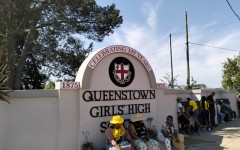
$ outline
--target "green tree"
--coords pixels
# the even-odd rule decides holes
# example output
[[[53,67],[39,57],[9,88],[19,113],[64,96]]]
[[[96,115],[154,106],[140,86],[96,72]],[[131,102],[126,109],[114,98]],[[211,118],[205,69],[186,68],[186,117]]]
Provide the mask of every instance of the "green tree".
[[[229,90],[237,90],[239,94],[240,92],[240,53],[239,55],[234,57],[233,59],[227,58],[227,60],[228,61],[224,62],[223,67],[222,84],[223,88]]]
[[[171,89],[172,87],[172,83],[173,85],[173,88],[180,88],[177,84],[177,79],[178,75],[174,77],[173,78],[173,84],[172,82],[170,73],[168,71],[167,73],[166,71],[165,76],[163,76],[163,79],[160,79],[162,82],[166,84],[168,89]]]
[[[45,87],[46,88],[43,88],[47,90],[48,89],[55,89],[55,82],[49,81]]]
[[[0,73],[0,100],[3,101],[4,101],[10,104],[10,103],[7,99],[6,97],[9,97],[8,93],[12,91],[6,86],[7,79],[8,81],[6,74],[6,70],[7,66],[5,65],[1,65],[0,68],[1,72]]]
[[[43,89],[48,78],[46,75],[40,72],[41,68],[41,65],[37,65],[39,64],[39,60],[38,62],[31,54],[28,57],[27,61],[26,59],[26,64],[24,70],[23,77],[22,75],[22,80],[21,89]]]
[[[76,72],[76,66],[82,62],[92,49],[92,45],[85,48],[81,39],[76,37],[77,34],[84,38],[100,42],[107,36],[114,32],[112,31],[121,25],[122,21],[119,10],[116,9],[114,4],[104,7],[98,6],[94,0],[24,0],[0,0],[0,42],[1,60],[0,64],[7,64],[8,82],[8,86],[14,89],[20,89],[23,81],[23,76],[27,72],[26,68],[27,60],[31,59],[35,62],[38,62],[37,66],[39,66],[43,70],[43,74],[49,74],[46,76],[55,75],[61,76],[65,75],[74,76]]]
[[[50,75],[55,77],[59,80],[71,81],[75,79],[76,75],[77,72],[80,66],[85,59],[87,55],[91,52],[93,46],[91,43],[88,48],[84,50],[80,50],[78,49],[83,49],[77,44],[73,47],[67,43],[75,42],[75,40],[73,39],[69,39],[65,46],[65,48],[59,49],[54,51],[54,53],[49,53],[47,57],[52,59],[46,60],[45,66],[47,66],[47,69],[44,71],[46,72]],[[80,39],[77,43],[81,43]],[[73,41],[69,41],[71,40],[73,40]]]
[[[44,87],[45,83],[45,82],[48,78],[49,77],[45,74],[41,72],[42,65],[41,64],[41,60],[38,59],[38,57],[34,57],[32,53],[29,53],[27,56],[25,67],[24,67],[22,75],[21,85],[20,89],[41,89]],[[25,38],[22,34],[22,36],[18,36],[16,40],[15,39],[15,44],[16,46],[14,48],[17,54],[21,54],[21,48],[24,43]],[[3,59],[1,60],[4,60],[4,56]]]
[[[186,89],[190,90],[195,89],[199,89],[206,88],[206,85],[204,84],[198,84],[196,80],[195,81],[193,77],[192,77],[190,86],[188,87],[187,85]]]

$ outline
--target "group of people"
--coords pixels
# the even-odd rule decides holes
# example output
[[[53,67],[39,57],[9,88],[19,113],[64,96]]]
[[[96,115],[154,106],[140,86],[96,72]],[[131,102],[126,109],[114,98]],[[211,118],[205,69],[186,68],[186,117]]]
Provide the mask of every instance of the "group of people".
[[[107,142],[106,149],[109,150],[160,150],[160,147],[158,141],[153,139],[149,137],[148,130],[145,125],[144,122],[145,118],[140,114],[138,113],[133,115],[127,129],[125,129],[123,124],[124,120],[120,115],[113,116],[110,121],[110,125],[105,131],[105,135],[107,139]],[[173,117],[170,115],[166,117],[166,122],[162,125],[158,140],[159,140],[165,143],[167,150],[171,150],[172,145],[172,141],[179,142],[177,129],[175,127],[173,123]]]
[[[165,145],[167,150],[171,150],[172,148],[173,142],[179,142],[178,129],[184,134],[190,134],[188,133],[194,130],[197,134],[200,129],[212,131],[214,127],[218,126],[215,122],[216,110],[219,117],[219,122],[223,123],[228,120],[236,118],[236,112],[232,110],[230,105],[230,101],[225,101],[221,100],[215,101],[213,97],[214,97],[215,93],[213,91],[210,95],[206,96],[202,96],[200,101],[198,103],[191,98],[187,98],[187,103],[182,101],[181,97],[177,97],[177,102],[178,128],[175,127],[173,123],[173,116],[169,115],[166,118],[166,122],[162,124],[161,128],[158,134],[158,139],[152,139],[149,135],[148,129],[144,123],[145,118],[139,113],[132,115],[130,122],[127,128],[123,127],[124,119],[119,115],[114,116],[111,118],[109,127],[105,131],[105,135],[107,139],[106,150],[160,150],[160,147],[158,141],[162,141]]]
[[[143,121],[145,119],[140,113],[136,114],[131,117],[131,121],[128,127],[128,129],[125,129],[123,125],[124,119],[119,115],[113,116],[110,121],[110,126],[105,130],[105,134],[108,141],[106,148],[108,150],[129,150],[133,149],[140,150],[145,150],[149,149],[156,150],[160,150],[158,142],[150,138],[148,134],[147,129]]]
[[[198,103],[192,99],[191,98],[187,98],[187,103],[185,103],[185,107],[182,103],[182,98],[178,97],[177,100],[177,107],[179,127],[181,132],[188,135],[192,130],[198,133],[199,130],[202,129],[210,131],[214,129],[212,128],[218,125],[215,122],[215,102],[213,98],[215,94],[213,91],[209,96],[202,96],[200,102],[201,103]]]
[[[230,121],[235,120],[237,115],[236,112],[237,111],[232,110],[231,106],[230,105],[230,101],[228,100],[219,100],[217,103],[217,107],[216,105],[217,109],[218,119],[220,123],[224,123]]]
[[[188,98],[187,99],[187,104],[186,102],[183,106],[182,98],[178,97],[177,100],[177,105],[178,119],[180,131],[184,133],[185,134],[189,134],[192,130],[198,133],[198,131],[202,130],[206,130],[210,131],[214,130],[214,127],[218,126],[216,122],[215,121],[215,117],[217,114],[218,122],[220,123],[224,123],[228,121],[233,120],[236,118],[236,112],[231,109],[230,102],[229,100],[221,100],[215,101],[214,98],[215,93],[213,92],[206,96],[202,96],[200,101],[198,103],[192,99]]]

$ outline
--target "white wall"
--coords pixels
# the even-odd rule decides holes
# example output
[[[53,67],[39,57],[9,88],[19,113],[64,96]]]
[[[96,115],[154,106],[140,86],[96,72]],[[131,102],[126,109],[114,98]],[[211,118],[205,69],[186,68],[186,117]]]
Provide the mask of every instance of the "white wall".
[[[129,105],[136,105],[140,106],[147,103],[150,108],[150,112],[144,112],[143,116],[147,118],[149,117],[153,118],[152,125],[159,129],[166,120],[167,115],[173,115],[175,124],[177,127],[176,97],[181,97],[186,101],[187,96],[199,101],[202,95],[207,95],[213,91],[216,93],[215,98],[229,98],[232,104],[232,108],[236,109],[236,91],[230,92],[217,89],[193,90],[194,91],[181,90],[167,90],[156,88],[156,80],[152,69],[146,59],[137,51],[129,47],[116,45],[118,46],[111,46],[94,53],[87,58],[82,64],[76,78],[76,82],[66,84],[74,86],[63,86],[64,82],[57,84],[56,90],[43,90],[13,91],[11,94],[11,105],[0,101],[0,150],[79,150],[86,141],[82,132],[89,132],[88,142],[92,142],[95,149],[100,150],[104,148],[106,139],[104,135],[101,131],[107,125],[102,123],[108,122],[112,116],[117,114],[115,111],[116,106],[120,105],[127,110],[121,111],[116,110],[121,114],[124,119],[130,119],[132,114],[138,112],[131,112]],[[139,99],[124,100],[124,98],[120,100],[109,100],[89,102],[83,100],[83,93],[88,90],[91,91],[98,91],[109,90],[113,91],[152,90],[155,92],[155,96],[148,99],[143,98]],[[135,71],[135,75],[129,74],[130,79],[134,79],[131,84],[125,87],[116,86],[111,80],[109,76],[109,67],[112,61],[118,57],[125,57],[131,62]],[[90,110],[94,107],[112,109],[111,114],[107,114],[103,116],[94,117],[90,115]]]
[[[58,110],[58,149],[56,150],[75,150],[80,149],[79,136],[79,129],[80,117],[79,102],[80,100],[78,90],[72,90],[59,90]],[[84,114],[84,111],[80,112]]]
[[[57,105],[58,99],[56,91],[49,91],[38,90],[34,91],[15,91],[11,93],[11,105],[5,104],[1,104],[1,108],[3,106],[6,108],[0,109],[1,118],[1,122],[0,131],[5,131],[0,134],[0,149],[3,150],[50,150],[56,150],[57,143],[57,139],[58,103]],[[6,115],[3,118],[2,114]]]
[[[103,121],[109,121],[112,116],[97,118],[93,118],[89,116],[89,109],[91,106],[106,105],[112,105],[112,103],[107,104],[102,102],[92,103],[83,102],[81,95],[84,90],[80,89],[81,90],[41,90],[19,91],[12,91],[11,96],[10,105],[5,102],[0,102],[0,150],[64,150],[68,149],[75,150],[79,150],[82,144],[85,143],[85,139],[81,133],[88,130],[90,133],[88,141],[93,143],[95,149],[104,147],[105,136],[100,131],[99,124]],[[194,96],[205,95],[213,91],[217,94],[215,98],[230,98],[232,108],[237,110],[236,101],[237,96],[236,91],[215,90],[211,89],[207,90],[190,91],[184,90],[168,90],[156,89],[156,100],[149,100],[151,104],[151,113],[143,114],[146,117],[150,117],[154,118],[152,125],[156,126],[158,130],[163,122],[164,124],[167,115],[173,115],[175,124],[177,125],[176,112],[176,97],[180,96],[184,98]],[[113,102],[114,105],[125,104],[121,100],[117,102]],[[132,115],[124,115],[124,119],[129,119]],[[138,102],[128,102],[127,103],[138,103]],[[145,102],[144,101],[140,101],[139,103]]]
[[[11,106],[7,103],[2,101],[0,101],[0,149],[3,150],[4,150],[3,147],[7,139],[6,138],[8,132],[7,125],[8,109]]]

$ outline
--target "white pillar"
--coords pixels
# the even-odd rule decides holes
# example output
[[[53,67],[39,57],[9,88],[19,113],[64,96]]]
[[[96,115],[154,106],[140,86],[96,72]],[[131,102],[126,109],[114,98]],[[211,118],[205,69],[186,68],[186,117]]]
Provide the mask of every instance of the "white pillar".
[[[79,86],[77,86],[63,87],[63,83],[70,83],[68,82],[60,82],[56,83],[56,89],[59,89],[58,116],[58,150],[78,150],[80,149],[79,140]],[[75,84],[77,82],[71,82],[71,84]]]

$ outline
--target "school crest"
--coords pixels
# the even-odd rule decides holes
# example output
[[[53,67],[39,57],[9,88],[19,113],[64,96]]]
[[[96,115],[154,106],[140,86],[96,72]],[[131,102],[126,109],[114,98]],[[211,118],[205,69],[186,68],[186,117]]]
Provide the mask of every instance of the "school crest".
[[[112,82],[116,85],[120,87],[125,87],[131,84],[133,80],[135,75],[134,68],[132,64],[127,58],[123,57],[116,57],[111,63],[109,67],[109,75]]]

